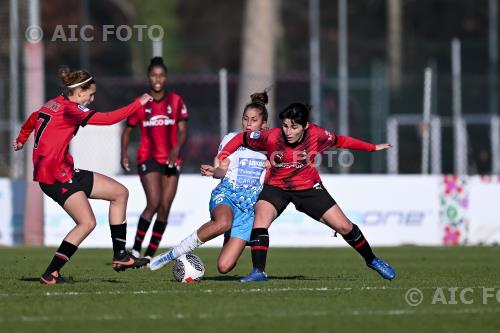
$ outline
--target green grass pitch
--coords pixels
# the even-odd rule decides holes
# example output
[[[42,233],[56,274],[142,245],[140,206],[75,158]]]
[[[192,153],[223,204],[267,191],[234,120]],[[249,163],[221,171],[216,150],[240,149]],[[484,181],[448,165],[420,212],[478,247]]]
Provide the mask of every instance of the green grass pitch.
[[[110,266],[111,249],[80,249],[62,272],[64,276],[73,278],[73,283],[61,286],[43,286],[38,283],[39,274],[43,271],[54,250],[47,248],[0,248],[2,267],[0,271],[0,332],[7,332],[202,332],[364,332],[500,332],[500,247],[466,247],[444,248],[398,247],[375,249],[377,255],[391,263],[399,273],[395,281],[385,281],[365,266],[361,258],[350,248],[294,249],[270,248],[267,268],[270,279],[267,283],[240,284],[237,278],[251,271],[250,254],[246,249],[236,269],[226,276],[218,274],[215,266],[219,249],[199,249],[196,253],[204,260],[207,271],[201,283],[191,285],[178,283],[173,279],[170,265],[156,272],[143,269],[115,273]],[[409,305],[405,297],[412,302],[420,301],[419,296],[424,296],[418,306]]]

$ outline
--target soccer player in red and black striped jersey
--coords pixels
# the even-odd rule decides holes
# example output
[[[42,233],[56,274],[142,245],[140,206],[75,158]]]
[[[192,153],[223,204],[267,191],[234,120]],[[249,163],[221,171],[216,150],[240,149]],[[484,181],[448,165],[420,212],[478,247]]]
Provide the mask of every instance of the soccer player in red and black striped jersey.
[[[182,162],[180,152],[187,139],[187,125],[188,115],[186,107],[181,97],[173,92],[167,92],[165,88],[167,77],[167,69],[161,57],[156,57],[151,60],[148,70],[148,77],[150,92],[154,99],[139,109],[128,118],[127,125],[122,132],[121,161],[122,167],[127,171],[131,170],[127,152],[131,133],[134,127],[140,127],[140,144],[137,154],[137,168],[146,196],[147,204],[139,219],[132,254],[139,257],[144,238],[148,230],[154,215],[156,215],[151,237],[148,247],[144,254],[146,258],[151,258],[154,254],[160,243],[167,225],[170,209],[176,193]]]
[[[256,204],[254,223],[250,242],[252,255],[253,269],[251,273],[239,281],[244,282],[267,281],[265,267],[269,242],[268,229],[274,220],[282,213],[289,203],[294,203],[296,209],[325,224],[337,232],[364,258],[367,265],[378,272],[384,279],[392,280],[397,275],[392,267],[375,256],[370,246],[357,225],[352,223],[344,214],[336,202],[323,186],[317,169],[314,164],[315,157],[330,147],[353,149],[367,151],[376,151],[388,149],[390,144],[372,144],[351,137],[338,135],[309,122],[310,107],[301,103],[293,103],[279,114],[283,127],[263,131],[243,132],[234,137],[219,153],[218,159],[222,160],[242,146],[261,151],[267,155],[271,165],[265,184]]]
[[[117,271],[144,266],[148,263],[147,259],[134,257],[125,250],[126,234],[126,208],[128,197],[128,191],[124,186],[113,179],[98,173],[74,168],[73,158],[69,153],[69,143],[76,134],[79,128],[88,125],[111,125],[126,118],[153,98],[146,93],[127,106],[107,113],[95,112],[87,107],[93,102],[96,91],[96,82],[90,74],[83,70],[71,71],[65,66],[58,71],[65,90],[61,95],[48,101],[37,111],[32,114],[22,128],[18,137],[13,142],[14,150],[22,149],[33,129],[35,138],[33,151],[34,181],[38,182],[43,192],[59,204],[75,220],[76,226],[67,234],[40,280],[41,284],[55,284],[67,282],[60,276],[60,270],[76,251],[79,245],[95,227],[96,223],[88,198],[110,201],[109,220],[114,253],[112,262],[113,268]]]

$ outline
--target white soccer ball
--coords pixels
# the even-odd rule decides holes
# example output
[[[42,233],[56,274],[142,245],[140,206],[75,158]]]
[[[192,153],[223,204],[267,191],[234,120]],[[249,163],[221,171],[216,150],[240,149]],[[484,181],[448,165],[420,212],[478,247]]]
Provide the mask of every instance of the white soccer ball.
[[[204,265],[201,259],[197,256],[191,253],[187,254],[177,258],[173,266],[173,275],[176,280],[180,282],[187,283],[194,283],[200,281],[204,275],[205,271]]]

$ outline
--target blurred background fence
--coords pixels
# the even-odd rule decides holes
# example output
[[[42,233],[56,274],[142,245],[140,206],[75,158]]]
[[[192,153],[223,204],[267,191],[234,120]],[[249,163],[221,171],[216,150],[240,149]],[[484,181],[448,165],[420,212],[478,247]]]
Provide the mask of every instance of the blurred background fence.
[[[497,0],[435,0],[422,2],[417,0],[319,1],[311,0],[283,1],[239,0],[221,3],[208,3],[204,1],[156,0],[144,2],[139,1],[53,0],[40,2],[40,20],[43,33],[45,82],[25,82],[23,48],[26,43],[25,32],[29,24],[29,0],[4,0],[0,5],[0,177],[22,177],[22,168],[14,173],[10,142],[26,117],[24,96],[36,85],[43,85],[46,100],[55,96],[61,91],[56,75],[58,66],[62,64],[89,70],[96,78],[98,89],[94,109],[101,111],[110,110],[126,103],[147,89],[145,74],[147,65],[153,53],[152,41],[145,35],[141,41],[133,29],[133,38],[124,41],[115,35],[103,40],[105,25],[148,26],[159,25],[165,33],[161,51],[169,68],[168,89],[180,93],[188,107],[190,137],[185,151],[185,172],[197,172],[199,165],[212,160],[219,142],[220,104],[219,69],[226,68],[228,73],[227,85],[229,129],[234,130],[241,111],[238,106],[241,82],[257,79],[242,70],[245,25],[258,25],[259,13],[250,14],[251,22],[245,21],[245,12],[250,10],[253,3],[278,9],[268,33],[272,35],[273,61],[272,109],[278,111],[292,101],[310,102],[318,114],[321,126],[340,131],[341,96],[338,91],[345,82],[348,88],[348,131],[350,135],[377,142],[387,141],[387,123],[391,116],[404,114],[421,115],[423,105],[424,69],[429,66],[434,70],[431,105],[432,115],[443,117],[439,156],[442,174],[457,172],[454,163],[455,142],[453,128],[446,119],[453,116],[451,39],[458,38],[461,43],[461,107],[463,115],[496,115],[498,102],[497,83]],[[492,143],[488,120],[482,125],[474,123],[467,126],[467,174],[487,174],[499,170],[492,170]],[[397,173],[421,173],[422,136],[425,126],[418,122],[398,127]],[[386,173],[391,170],[384,154],[357,154],[349,173]],[[313,78],[311,62],[318,60],[319,104],[311,98]],[[346,37],[348,80],[343,81],[341,50],[341,40]],[[92,25],[93,41],[85,41],[79,34],[83,25]],[[90,136],[85,145],[98,148],[103,138]],[[345,13],[346,35],[342,35],[341,5],[348,5]],[[129,155],[134,158],[139,133],[135,133]],[[310,46],[316,39],[319,57],[315,60]],[[13,51],[12,32],[17,28],[17,53]],[[325,167],[323,172],[335,173],[343,170]],[[15,11],[19,20],[13,25]],[[310,16],[315,7],[317,16]]]

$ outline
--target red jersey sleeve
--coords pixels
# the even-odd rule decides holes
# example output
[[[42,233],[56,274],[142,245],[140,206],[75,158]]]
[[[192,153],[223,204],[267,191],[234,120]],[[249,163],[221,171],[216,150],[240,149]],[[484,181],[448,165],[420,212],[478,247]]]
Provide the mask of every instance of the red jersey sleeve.
[[[127,126],[132,127],[136,127],[138,125],[139,121],[139,119],[137,115],[137,112],[135,112],[127,118]]]
[[[38,116],[38,111],[34,111],[30,116],[26,122],[24,123],[16,140],[24,145],[33,130],[34,130]]]
[[[240,132],[227,143],[220,151],[217,157],[220,160],[222,160],[230,155],[236,151],[240,146],[244,146],[254,150],[263,151],[267,151],[268,145],[268,140],[269,136],[273,133],[273,130],[277,130],[280,131],[280,129],[272,129],[272,130],[268,130],[248,132]]]
[[[376,145],[371,143],[366,142],[352,137],[347,136],[343,136],[337,135],[336,140],[334,144],[335,147],[340,148],[359,150],[366,151],[375,151],[376,149]]]
[[[188,112],[186,106],[183,101],[181,97],[179,97],[178,101],[177,110],[178,114],[177,115],[177,120],[180,121],[184,120],[188,120],[189,117]]]
[[[335,144],[336,138],[336,137],[335,133],[329,131],[323,128],[316,126],[310,129],[313,130],[317,139],[318,145],[318,150],[321,152],[331,147]]]
[[[141,103],[137,100],[124,107],[108,112],[98,112],[100,113],[95,112],[88,117],[80,126],[85,126],[86,124],[97,125],[111,125],[117,123],[122,120],[123,120],[134,113],[142,107]]]
[[[73,103],[68,103],[65,105],[64,116],[65,120],[72,124],[77,125],[85,126],[86,123],[95,113],[96,112],[84,106]]]
[[[217,156],[217,158],[221,161],[229,156],[237,150],[240,146],[244,145],[245,141],[244,140],[244,136],[245,132],[241,132],[236,135],[228,142],[221,148]]]
[[[331,147],[359,150],[366,151],[375,151],[375,145],[352,137],[338,135],[325,129],[315,125],[311,125],[310,130],[313,131],[314,135],[318,142],[318,147],[319,151],[323,151]]]
[[[275,128],[274,129],[249,132],[251,131],[244,132],[244,145],[249,148],[254,150],[263,151],[268,151],[268,140],[270,135],[275,131],[281,132],[281,128]]]

